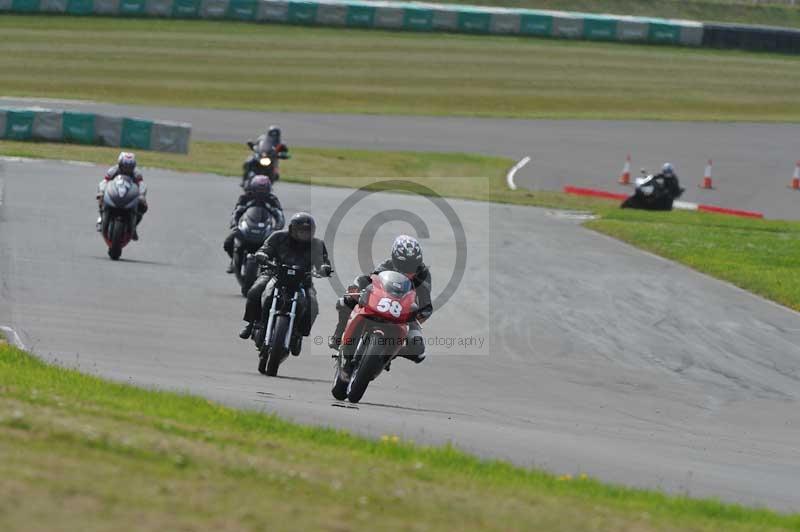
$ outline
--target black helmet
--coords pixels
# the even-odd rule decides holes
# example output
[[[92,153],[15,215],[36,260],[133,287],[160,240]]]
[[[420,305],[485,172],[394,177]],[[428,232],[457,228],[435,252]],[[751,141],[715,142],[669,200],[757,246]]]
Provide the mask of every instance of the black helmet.
[[[270,125],[267,133],[267,137],[275,146],[281,142],[281,131],[279,127],[274,125]]]
[[[391,258],[395,269],[399,272],[406,274],[410,274],[415,273],[423,261],[423,257],[421,247],[417,239],[407,235],[400,235],[393,241],[391,252]]]
[[[136,159],[134,154],[129,152],[120,152],[117,163],[120,174],[127,175],[133,177],[136,166]]]
[[[315,220],[311,214],[304,212],[300,212],[293,215],[288,226],[288,231],[291,238],[300,242],[310,242],[314,237],[316,226]]]

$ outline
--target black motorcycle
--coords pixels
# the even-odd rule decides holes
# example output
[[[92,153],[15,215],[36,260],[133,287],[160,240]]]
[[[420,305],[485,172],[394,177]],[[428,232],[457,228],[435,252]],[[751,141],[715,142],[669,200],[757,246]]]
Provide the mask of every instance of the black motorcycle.
[[[234,273],[241,288],[242,295],[246,295],[248,291],[257,278],[259,266],[254,255],[273,231],[274,224],[272,211],[263,205],[254,204],[247,207],[240,219],[235,231],[233,258]]]
[[[270,270],[272,277],[264,292],[266,301],[272,300],[268,312],[254,335],[254,340],[259,352],[258,372],[270,376],[276,376],[280,366],[288,357],[290,353],[296,356],[300,354],[302,336],[296,330],[297,319],[305,311],[306,299],[305,282],[313,277],[322,278],[320,274],[293,265],[269,263],[265,267]]]
[[[264,139],[255,144],[249,140],[246,145],[254,152],[243,166],[243,173],[241,187],[245,189],[249,180],[256,175],[265,175],[269,177],[272,182],[276,181],[278,162],[281,159],[288,159],[289,155],[283,152],[276,152],[275,148],[270,144],[268,140]]]
[[[629,208],[651,210],[667,211],[672,210],[674,200],[679,199],[685,190],[679,186],[677,178],[674,177],[668,178],[661,175],[647,175],[643,169],[642,173],[644,177],[636,178],[636,187],[634,193],[621,204],[621,208]]]

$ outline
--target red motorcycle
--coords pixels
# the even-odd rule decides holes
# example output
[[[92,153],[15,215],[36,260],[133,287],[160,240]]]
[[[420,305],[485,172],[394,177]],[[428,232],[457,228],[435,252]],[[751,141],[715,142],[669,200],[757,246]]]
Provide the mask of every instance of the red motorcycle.
[[[359,402],[363,396],[369,383],[380,375],[406,344],[409,330],[409,323],[416,319],[417,310],[416,293],[412,281],[402,274],[394,271],[385,271],[371,276],[371,285],[361,292],[349,293],[344,297],[359,297],[342,336],[342,341],[338,352],[332,391],[333,396],[339,400],[347,399],[353,403]]]

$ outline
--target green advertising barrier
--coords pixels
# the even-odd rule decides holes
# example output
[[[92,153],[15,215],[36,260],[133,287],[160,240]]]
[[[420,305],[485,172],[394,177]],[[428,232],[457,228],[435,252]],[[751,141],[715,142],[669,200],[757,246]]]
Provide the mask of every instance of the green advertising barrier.
[[[151,142],[151,132],[153,123],[149,121],[128,118],[124,118],[122,124],[122,129],[120,143],[122,147],[145,149],[149,149]]]
[[[490,31],[491,19],[492,15],[490,13],[468,10],[470,11],[460,11],[458,14],[458,30],[467,33],[487,33]]]
[[[799,54],[800,30],[735,25],[703,24],[699,22],[616,15],[607,15],[495,7],[374,0],[80,0],[0,0],[0,12],[37,13],[66,13],[72,15],[229,19],[260,22],[392,29],[410,31],[436,31],[594,40],[782,51]]]
[[[584,20],[583,35],[585,39],[592,40],[617,40],[618,36],[617,32],[618,20],[608,17],[595,17],[585,16]]]
[[[188,153],[191,130],[190,124],[117,117],[73,111],[68,111],[39,108],[0,108],[0,138],[12,140],[25,141],[67,142],[80,144],[122,147],[178,153]]]
[[[172,13],[175,18],[196,18],[199,16],[200,6],[200,0],[174,0]]]
[[[11,11],[15,12],[26,13],[38,12],[40,9],[40,0],[13,0],[11,7]]]
[[[349,27],[372,27],[374,23],[375,13],[375,8],[371,6],[359,5],[349,5],[347,9],[346,18],[346,25]]]
[[[680,43],[681,26],[666,23],[650,22],[649,26],[648,39],[651,42],[669,44],[676,44]]]
[[[34,116],[34,111],[16,110],[8,110],[6,113],[6,126],[4,136],[5,139],[18,140],[28,140],[32,139]]]
[[[68,5],[67,3],[66,13],[73,15],[88,15],[92,14],[93,10],[93,0],[69,0]]]
[[[95,119],[94,114],[69,112],[63,112],[63,141],[68,142],[82,144],[93,144],[95,136],[95,130],[94,125]]]
[[[525,35],[546,36],[551,36],[553,32],[553,16],[527,13],[522,15],[521,14],[520,28],[520,33]]]
[[[129,16],[141,16],[145,14],[145,10],[146,4],[145,0],[119,0],[119,6],[118,11],[120,15]]]
[[[412,7],[414,8],[404,8],[403,28],[412,31],[429,31],[433,30],[433,10],[428,9]]]
[[[258,2],[255,0],[230,0],[226,14],[226,18],[237,20],[242,20],[251,21],[255,20],[258,8]]]
[[[316,22],[318,6],[316,3],[300,2],[289,2],[288,7],[288,15],[287,19],[289,23],[296,24],[313,24]]]

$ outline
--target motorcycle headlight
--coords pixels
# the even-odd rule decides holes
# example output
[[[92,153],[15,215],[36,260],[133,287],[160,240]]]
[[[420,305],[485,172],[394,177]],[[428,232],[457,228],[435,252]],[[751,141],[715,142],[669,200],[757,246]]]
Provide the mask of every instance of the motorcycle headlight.
[[[262,166],[269,166],[271,163],[271,159],[268,157],[264,157],[259,160],[259,164]]]

